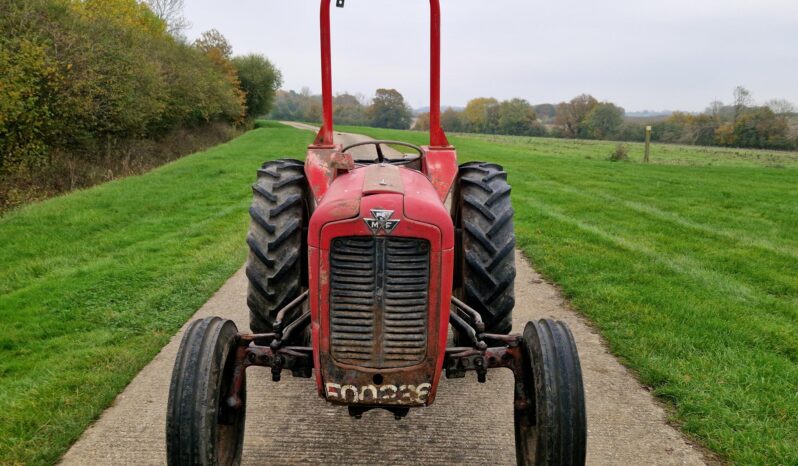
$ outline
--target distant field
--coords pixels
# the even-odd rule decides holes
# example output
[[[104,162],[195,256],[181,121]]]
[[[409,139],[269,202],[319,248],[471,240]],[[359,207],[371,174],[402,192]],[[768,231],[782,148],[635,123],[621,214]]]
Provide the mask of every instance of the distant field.
[[[615,143],[497,136],[455,135],[450,137],[462,160],[489,160],[505,165],[513,191],[518,243],[538,270],[560,285],[575,307],[592,319],[612,348],[655,394],[675,406],[674,418],[687,433],[735,464],[798,464],[798,153],[654,145],[651,164],[641,164],[642,145],[630,143],[632,162],[608,162]],[[423,133],[357,128],[338,128],[382,138],[425,144],[428,137]]]
[[[649,163],[657,165],[683,165],[709,167],[715,166],[744,167],[798,168],[798,152],[762,150],[754,149],[726,148],[654,143]],[[464,134],[456,134],[456,138],[463,137],[525,148],[529,154],[540,155],[554,155],[564,157],[606,160],[619,143],[629,147],[631,161],[642,162],[644,155],[644,144],[631,142],[617,142],[507,136]]]

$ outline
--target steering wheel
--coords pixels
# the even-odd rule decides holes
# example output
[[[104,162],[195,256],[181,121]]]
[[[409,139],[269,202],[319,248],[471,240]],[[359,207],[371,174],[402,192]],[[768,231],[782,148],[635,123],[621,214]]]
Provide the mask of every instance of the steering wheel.
[[[342,152],[347,152],[351,149],[367,145],[373,145],[376,147],[377,155],[377,163],[388,163],[398,165],[405,165],[417,161],[422,157],[424,152],[422,148],[416,145],[399,141],[383,140],[370,140],[353,144],[344,148]],[[390,159],[385,157],[382,149],[382,145],[387,145],[397,145],[410,148],[418,152],[419,156],[409,157],[411,158],[405,157],[401,159]],[[369,164],[376,162],[372,159],[354,159],[354,163]]]

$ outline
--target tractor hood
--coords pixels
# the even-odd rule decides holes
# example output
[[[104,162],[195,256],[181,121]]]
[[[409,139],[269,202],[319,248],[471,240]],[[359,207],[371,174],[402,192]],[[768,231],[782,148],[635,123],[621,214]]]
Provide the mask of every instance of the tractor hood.
[[[392,219],[399,220],[405,219],[437,227],[440,232],[442,249],[450,249],[454,247],[454,229],[451,217],[428,178],[420,172],[388,164],[375,164],[355,169],[335,179],[317,207],[310,221],[308,239],[310,247],[320,247],[320,232],[326,225],[355,218],[374,219],[374,210],[392,211]],[[379,235],[387,235],[393,232],[382,229],[373,233]]]
[[[432,403],[442,370],[448,331],[454,260],[454,231],[452,219],[429,179],[420,172],[387,164],[375,164],[354,169],[336,177],[322,198],[310,220],[308,236],[309,290],[319,290],[309,294],[311,317],[317,387],[321,396],[332,402],[368,406],[423,406]]]

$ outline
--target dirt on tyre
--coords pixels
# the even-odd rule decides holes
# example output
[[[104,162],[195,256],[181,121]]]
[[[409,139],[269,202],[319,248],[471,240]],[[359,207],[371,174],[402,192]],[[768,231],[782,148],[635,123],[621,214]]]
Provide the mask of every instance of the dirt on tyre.
[[[524,384],[525,395],[532,405],[525,410],[515,410],[515,429],[517,464],[527,466],[584,466],[586,456],[587,426],[584,391],[580,364],[574,338],[567,325],[559,321],[544,319],[537,322],[529,322],[525,327],[522,340]]]
[[[515,303],[514,295],[515,265],[515,238],[513,222],[514,213],[510,199],[511,189],[507,181],[507,174],[500,165],[480,162],[464,163],[460,168],[455,197],[455,223],[460,232],[456,249],[455,294],[468,305],[478,311],[485,323],[486,333],[509,334],[512,328],[512,313]]]
[[[250,328],[255,333],[268,333],[272,331],[275,318],[279,310],[300,295],[307,287],[307,239],[306,231],[309,217],[308,190],[303,163],[297,160],[284,159],[266,162],[258,172],[258,180],[253,186],[253,199],[250,209],[251,222],[247,240],[250,252],[246,268],[246,274],[249,282],[247,301],[250,312]],[[302,311],[301,307],[286,315],[286,320],[291,320]]]
[[[237,350],[236,340],[238,331],[233,321],[212,317],[192,322],[183,337],[173,371],[168,400],[166,434],[167,461],[170,466],[207,465],[239,465],[241,460],[245,425],[246,387],[245,380],[240,393],[241,405],[237,410],[227,405],[226,398],[230,391],[229,383],[233,380],[233,372]]]

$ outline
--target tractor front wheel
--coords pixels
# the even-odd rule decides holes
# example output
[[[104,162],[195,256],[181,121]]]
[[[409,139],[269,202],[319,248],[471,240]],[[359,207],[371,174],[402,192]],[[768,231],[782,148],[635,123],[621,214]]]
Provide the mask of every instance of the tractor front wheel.
[[[528,322],[524,331],[522,345],[525,398],[531,403],[526,409],[515,409],[515,430],[517,461],[518,466],[579,466],[585,464],[587,432],[584,392],[580,365],[574,338],[566,324],[558,321],[544,319],[537,322]]]
[[[184,334],[173,369],[168,401],[166,433],[167,461],[170,466],[185,465],[239,465],[241,460],[245,425],[246,394],[245,381],[239,394],[242,404],[237,408],[230,407],[226,402],[234,376],[238,331],[234,322],[216,317],[193,321]]]

